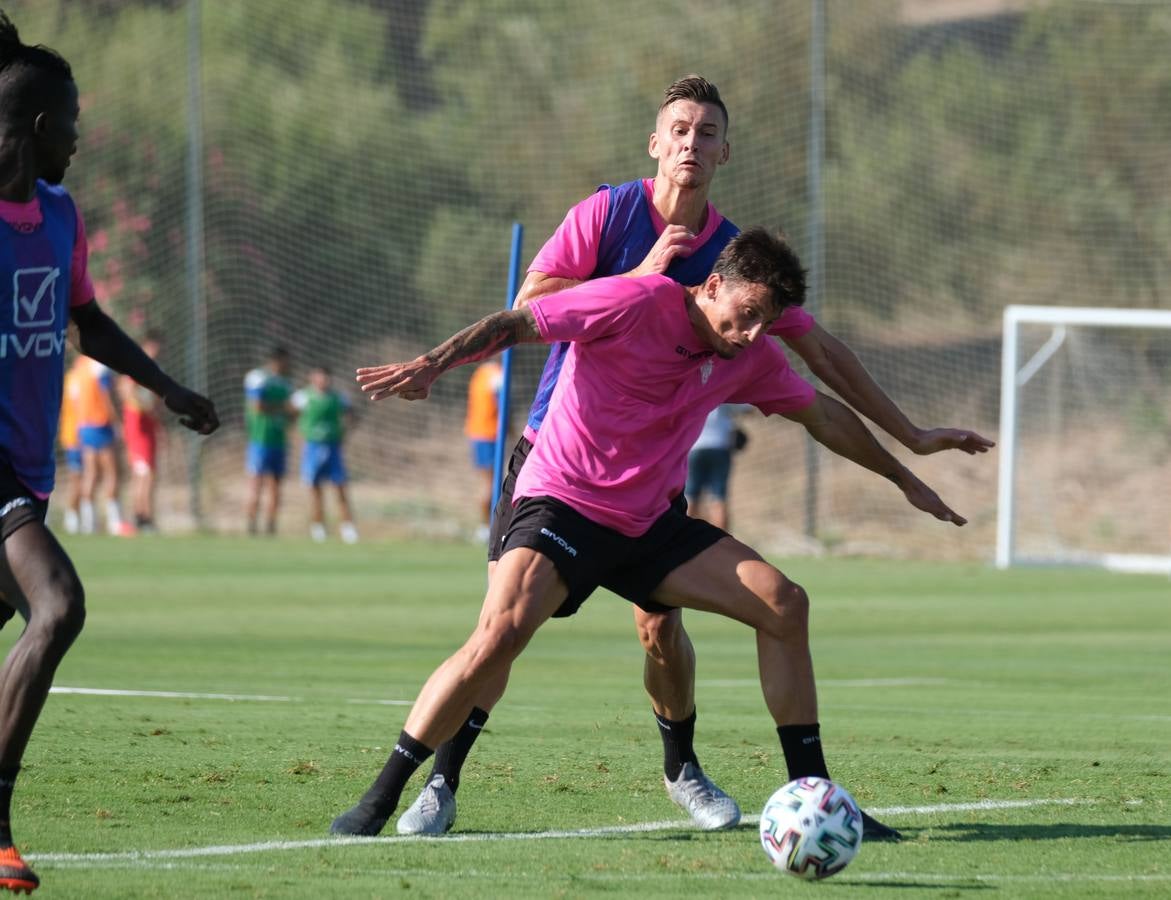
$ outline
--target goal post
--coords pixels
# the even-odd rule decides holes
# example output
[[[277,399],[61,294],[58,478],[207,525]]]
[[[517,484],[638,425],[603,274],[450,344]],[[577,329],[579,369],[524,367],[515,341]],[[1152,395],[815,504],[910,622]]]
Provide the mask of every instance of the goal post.
[[[1149,388],[1158,411],[1171,382],[1171,310],[1009,305],[1004,311],[1000,398],[1001,402],[996,564],[1001,569],[1020,564],[1097,566],[1117,571],[1171,574],[1171,479],[1166,461],[1171,443],[1165,420],[1129,403]],[[1023,490],[1033,492],[1032,542],[1022,542]],[[1117,500],[1121,507],[1105,514],[1101,509]],[[1155,510],[1148,520],[1137,513],[1142,507]],[[1036,529],[1036,521],[1048,519],[1051,527]],[[1134,430],[1151,432],[1149,439],[1134,436]],[[1106,476],[1125,472],[1126,482]]]

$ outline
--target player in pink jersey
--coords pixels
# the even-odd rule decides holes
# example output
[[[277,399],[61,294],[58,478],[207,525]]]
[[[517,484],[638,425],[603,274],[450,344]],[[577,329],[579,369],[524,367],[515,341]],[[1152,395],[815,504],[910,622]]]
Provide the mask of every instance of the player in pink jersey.
[[[487,317],[415,361],[358,370],[358,380],[372,398],[424,399],[440,373],[522,342],[573,341],[544,424],[516,484],[514,515],[476,627],[462,648],[441,665],[424,684],[384,769],[357,805],[334,819],[332,833],[370,835],[381,832],[413,771],[464,724],[482,683],[506,683],[510,668],[538,627],[552,616],[571,616],[599,585],[652,612],[687,607],[719,613],[755,629],[762,690],[793,776],[829,776],[821,750],[815,686],[808,641],[808,599],[803,589],[745,545],[703,520],[689,517],[677,502],[686,474],[686,457],[708,413],[722,402],[744,402],[797,421],[828,448],[893,481],[915,507],[960,526],[966,521],[878,444],[858,418],[841,403],[817,392],[790,369],[781,348],[763,337],[785,307],[803,303],[805,284],[799,261],[783,240],[757,228],[733,238],[702,285],[687,288],[661,275],[597,279],[559,295]]]
[[[710,186],[719,168],[729,161],[728,112],[716,86],[694,74],[667,87],[647,147],[658,168],[654,177],[599,191],[574,206],[534,259],[515,301],[517,307],[600,276],[661,273],[690,286],[704,281],[718,253],[737,230],[709,201]],[[696,721],[694,649],[682,622],[682,609],[655,612],[633,607],[637,632],[645,651],[644,683],[664,746],[664,776],[669,796],[686,807],[696,823],[705,828],[732,827],[739,819],[739,808],[704,774],[693,745]],[[787,308],[768,330],[802,358],[812,372],[856,410],[919,455],[955,448],[970,454],[986,452],[994,443],[969,430],[950,428],[922,428],[914,424],[874,380],[850,348],[816,322],[806,310],[795,306]],[[442,833],[452,826],[460,771],[504,685],[482,683],[476,705],[455,738],[437,749],[434,767],[418,799],[398,821],[399,833]],[[513,487],[532,447],[556,379],[556,371],[543,377],[525,432],[514,449],[493,517],[488,552],[490,578],[513,513]],[[864,815],[865,839],[898,840],[898,832]]]
[[[219,425],[212,402],[174,382],[99,308],[87,273],[85,231],[73,200],[60,185],[77,145],[78,91],[68,63],[51,49],[23,44],[13,23],[0,11],[0,245],[0,600],[0,613],[17,611],[27,622],[0,668],[0,889],[30,892],[40,883],[13,843],[10,821],[11,799],[23,755],[61,660],[81,630],[85,617],[84,590],[70,559],[43,521],[54,482],[54,445],[61,404],[67,324],[76,325],[80,352],[132,377],[158,395],[186,426],[206,435]]]

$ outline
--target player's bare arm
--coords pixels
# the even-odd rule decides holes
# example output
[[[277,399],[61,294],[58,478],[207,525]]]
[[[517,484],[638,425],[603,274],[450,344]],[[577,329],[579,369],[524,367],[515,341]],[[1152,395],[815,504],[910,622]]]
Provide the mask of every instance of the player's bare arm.
[[[521,286],[514,301],[513,308],[517,310],[525,308],[533,301],[555,293],[563,291],[583,283],[579,280],[549,275],[538,271],[530,271]]]
[[[983,453],[995,446],[994,442],[970,430],[950,428],[923,429],[916,426],[876,382],[854,352],[842,341],[819,325],[815,325],[807,334],[797,338],[785,338],[785,343],[802,357],[813,373],[855,409],[916,454],[925,455],[948,449],[958,449],[970,454]]]
[[[201,434],[210,434],[218,428],[219,422],[213,402],[172,380],[103,310],[94,299],[87,303],[71,309],[71,318],[78,330],[78,346],[82,352],[122,374],[130,376],[134,381],[162,397],[168,409],[177,414],[182,425]]]
[[[813,404],[786,417],[803,425],[813,437],[833,452],[889,479],[902,490],[909,503],[939,519],[962,527],[967,520],[953,511],[938,495],[882,447],[854,412],[839,401],[819,392]]]
[[[434,349],[410,362],[357,369],[357,381],[372,400],[380,400],[390,396],[397,396],[409,400],[425,399],[429,394],[430,387],[439,376],[451,368],[485,359],[519,343],[542,342],[533,313],[527,308],[495,312],[461,331]]]

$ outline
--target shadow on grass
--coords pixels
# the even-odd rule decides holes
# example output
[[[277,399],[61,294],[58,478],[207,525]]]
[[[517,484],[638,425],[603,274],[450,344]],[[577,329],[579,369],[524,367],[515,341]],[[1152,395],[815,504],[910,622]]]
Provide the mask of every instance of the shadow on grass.
[[[961,842],[984,841],[1034,841],[1073,838],[1115,838],[1130,841],[1171,841],[1171,826],[1139,824],[1135,825],[1092,825],[1065,823],[1043,824],[1011,824],[956,823],[922,830],[930,835],[933,841],[940,840]]]

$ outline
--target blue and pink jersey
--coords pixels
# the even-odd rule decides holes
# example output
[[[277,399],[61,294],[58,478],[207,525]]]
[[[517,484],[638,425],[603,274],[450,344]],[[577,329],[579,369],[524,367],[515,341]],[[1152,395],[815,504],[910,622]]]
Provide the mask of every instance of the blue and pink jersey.
[[[66,189],[37,181],[35,198],[25,204],[0,201],[0,457],[10,464],[21,482],[39,497],[46,497],[53,488],[55,471],[54,446],[63,392],[65,340],[70,308],[90,302],[95,297],[87,268],[87,246],[83,221]]]
[[[761,338],[730,360],[720,358],[696,335],[687,313],[684,288],[663,274],[637,278],[613,277],[588,281],[569,290],[530,303],[541,336],[550,341],[572,341],[545,420],[516,482],[515,496],[550,496],[565,502],[592,521],[631,537],[643,534],[684,488],[688,453],[711,410],[725,402],[753,404],[767,415],[801,410],[815,400],[814,388],[791,369],[784,352],[775,341]]]
[[[602,185],[597,192],[571,208],[559,227],[538,253],[528,269],[554,277],[581,281],[626,273],[638,267],[668,225],[653,206],[654,179],[642,179],[615,186]],[[690,255],[673,259],[665,274],[682,285],[698,285],[706,279],[720,253],[739,229],[709,204],[703,230],[690,241]],[[524,435],[533,442],[546,414],[568,350],[566,342],[552,345],[529,415]],[[782,337],[800,337],[814,327],[814,319],[800,307],[790,307],[774,324],[769,333]]]

